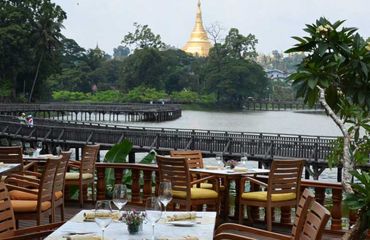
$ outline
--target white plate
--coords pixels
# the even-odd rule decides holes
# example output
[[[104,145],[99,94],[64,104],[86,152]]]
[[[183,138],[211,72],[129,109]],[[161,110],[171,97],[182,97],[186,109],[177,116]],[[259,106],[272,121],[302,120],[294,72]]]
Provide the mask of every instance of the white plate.
[[[197,223],[193,221],[170,221],[172,222],[167,222],[170,224],[176,226],[180,226],[187,227],[196,225]]]

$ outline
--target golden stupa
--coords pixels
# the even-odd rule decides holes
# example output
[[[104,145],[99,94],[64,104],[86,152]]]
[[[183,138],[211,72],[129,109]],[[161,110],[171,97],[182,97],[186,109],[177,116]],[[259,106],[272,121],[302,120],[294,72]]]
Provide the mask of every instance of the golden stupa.
[[[207,33],[204,28],[202,20],[201,5],[200,0],[198,0],[198,6],[195,25],[192,32],[189,40],[183,48],[182,50],[186,52],[190,53],[196,56],[204,57],[208,56],[209,51],[212,46],[208,38]]]

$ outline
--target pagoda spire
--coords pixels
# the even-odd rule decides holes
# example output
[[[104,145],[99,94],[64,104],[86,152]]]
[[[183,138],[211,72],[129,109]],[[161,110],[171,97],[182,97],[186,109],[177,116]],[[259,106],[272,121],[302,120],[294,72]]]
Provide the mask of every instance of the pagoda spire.
[[[200,0],[198,0],[196,18],[194,27],[189,40],[183,48],[184,51],[201,57],[208,56],[209,50],[212,46],[208,38],[208,36],[203,25],[202,17],[201,4]]]

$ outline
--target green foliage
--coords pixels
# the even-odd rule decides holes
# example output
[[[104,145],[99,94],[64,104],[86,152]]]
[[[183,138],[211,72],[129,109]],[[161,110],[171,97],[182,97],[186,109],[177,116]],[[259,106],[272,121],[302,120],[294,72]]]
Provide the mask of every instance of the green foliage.
[[[228,35],[226,36],[225,41],[222,47],[226,50],[228,56],[233,58],[240,59],[253,59],[257,56],[256,49],[255,47],[258,42],[254,35],[250,34],[246,36],[243,35],[239,33],[239,30],[235,28],[231,28],[229,31]]]
[[[178,92],[172,92],[171,95],[171,100],[176,102],[183,103],[190,103],[199,102],[200,98],[199,94],[195,92],[187,90],[188,89],[183,89],[182,91]]]
[[[60,91],[59,91],[56,91],[52,93],[52,96],[53,100],[58,101],[78,101],[85,100],[87,99],[87,95],[81,92]]]
[[[357,29],[353,28],[340,27],[344,21],[339,21],[332,23],[324,18],[320,18],[315,24],[309,25],[303,30],[310,35],[302,38],[294,37],[298,42],[294,47],[286,51],[288,53],[298,52],[308,54],[299,66],[297,73],[292,74],[293,85],[297,90],[297,97],[304,97],[305,101],[313,106],[318,99],[318,87],[325,89],[326,97],[330,107],[336,111],[339,111],[338,103],[340,98],[345,98],[349,103],[356,104],[369,111],[370,107],[370,83],[369,79],[370,59],[370,51],[365,48],[369,45],[359,34],[355,33]]]
[[[346,195],[344,200],[345,206],[351,210],[356,210],[359,214],[361,224],[360,225],[360,235],[361,233],[360,239],[366,239],[367,232],[366,230],[370,228],[370,173],[365,171],[354,171],[350,173],[359,181],[352,184],[352,187],[355,193],[350,193]]]
[[[164,47],[165,45],[161,40],[161,39],[160,35],[155,35],[148,26],[149,25],[141,25],[135,22],[134,27],[136,28],[134,33],[129,32],[128,34],[123,37],[125,38],[121,41],[126,47],[134,45],[135,47],[133,48],[137,49],[150,48],[154,48],[159,49]]]
[[[168,96],[165,92],[161,90],[157,90],[153,88],[147,88],[143,86],[139,86],[131,90],[124,96],[124,100],[128,102],[144,102],[157,101],[161,99],[165,99],[169,97]]]

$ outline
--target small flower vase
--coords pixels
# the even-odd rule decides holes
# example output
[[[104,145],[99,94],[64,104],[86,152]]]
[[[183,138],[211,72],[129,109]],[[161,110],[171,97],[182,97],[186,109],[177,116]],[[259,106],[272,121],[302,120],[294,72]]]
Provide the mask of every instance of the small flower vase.
[[[141,228],[141,224],[128,224],[127,227],[129,234],[132,235],[138,234]]]

